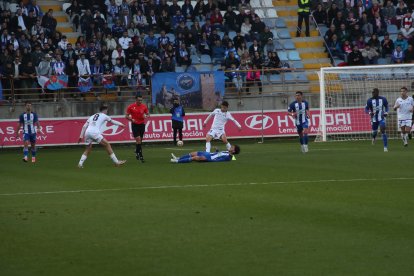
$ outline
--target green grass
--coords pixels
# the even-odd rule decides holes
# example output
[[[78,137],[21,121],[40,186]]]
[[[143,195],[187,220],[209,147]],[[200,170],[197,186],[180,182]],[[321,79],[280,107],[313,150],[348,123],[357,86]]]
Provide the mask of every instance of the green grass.
[[[402,148],[400,141],[391,141],[390,152],[383,153],[381,143],[371,147],[370,142],[312,143],[308,155],[300,153],[297,141],[280,141],[252,142],[241,142],[242,152],[236,161],[224,163],[169,164],[171,150],[165,145],[144,146],[145,165],[134,160],[133,147],[113,146],[118,158],[128,160],[125,167],[115,168],[103,150],[97,147],[82,170],[75,168],[83,149],[40,149],[36,165],[22,163],[20,150],[0,151],[0,275],[414,275],[414,176],[412,170],[413,148]],[[204,148],[201,143],[187,143],[183,149],[188,151]],[[175,151],[178,155],[186,151]]]

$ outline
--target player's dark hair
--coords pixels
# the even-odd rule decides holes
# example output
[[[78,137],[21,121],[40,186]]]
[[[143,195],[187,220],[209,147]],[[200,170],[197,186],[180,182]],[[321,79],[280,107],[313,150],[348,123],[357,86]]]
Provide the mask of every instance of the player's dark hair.
[[[373,92],[378,93],[379,93],[379,89],[378,88],[374,88],[372,92],[375,93]]]
[[[25,105],[30,104],[32,104],[31,101],[25,101]]]
[[[403,89],[406,91],[408,91],[407,87],[403,86],[403,87],[400,88]]]
[[[296,94],[303,95],[303,92],[301,91],[296,91],[295,95]]]
[[[106,104],[102,104],[100,107],[100,111],[103,111],[108,109],[108,105]]]
[[[239,154],[240,152],[240,147],[238,145],[234,145],[234,154]]]
[[[227,107],[229,106],[229,103],[226,101],[224,101],[220,104]]]
[[[137,93],[135,97],[137,99],[138,98],[142,98],[142,97],[141,93]]]

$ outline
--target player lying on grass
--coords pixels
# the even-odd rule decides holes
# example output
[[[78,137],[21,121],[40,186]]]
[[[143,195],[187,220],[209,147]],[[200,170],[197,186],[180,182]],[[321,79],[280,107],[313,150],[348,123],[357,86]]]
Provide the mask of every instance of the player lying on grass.
[[[101,131],[102,126],[107,122],[123,127],[126,127],[123,123],[113,120],[107,115],[108,109],[108,105],[102,105],[100,108],[100,112],[95,114],[90,117],[84,125],[81,132],[78,143],[80,143],[84,137],[85,140],[86,148],[78,164],[78,168],[83,168],[83,164],[87,158],[92,149],[93,142],[100,144],[105,148],[108,154],[116,166],[120,166],[124,164],[127,160],[118,160],[113,151],[109,142],[102,136]]]
[[[200,152],[192,152],[183,156],[178,158],[173,154],[171,154],[172,156],[171,162],[174,163],[188,163],[193,161],[204,162],[216,162],[231,161],[233,158],[233,156],[240,153],[240,147],[237,145],[232,145],[228,151],[221,151],[212,153],[208,152],[198,151]]]

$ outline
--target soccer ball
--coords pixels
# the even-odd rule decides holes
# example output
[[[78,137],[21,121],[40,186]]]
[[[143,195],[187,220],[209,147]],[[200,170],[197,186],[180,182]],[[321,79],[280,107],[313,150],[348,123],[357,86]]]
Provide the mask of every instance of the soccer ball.
[[[179,140],[177,143],[177,146],[182,147],[184,145],[183,141]]]

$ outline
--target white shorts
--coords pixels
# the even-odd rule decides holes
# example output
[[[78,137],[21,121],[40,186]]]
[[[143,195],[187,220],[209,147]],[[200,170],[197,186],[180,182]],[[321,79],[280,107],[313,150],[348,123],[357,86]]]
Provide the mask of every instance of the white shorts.
[[[224,130],[220,130],[212,129],[208,132],[208,135],[212,136],[214,140],[215,139],[220,139],[222,135],[225,135],[225,131]]]
[[[406,119],[408,120],[398,120],[398,127],[407,127],[411,128],[412,124],[412,120],[410,119]]]
[[[91,143],[95,142],[99,144],[104,138],[101,133],[96,133],[86,132],[85,135],[85,144],[88,145],[93,144]]]

